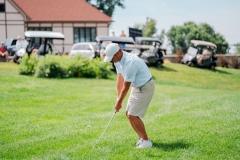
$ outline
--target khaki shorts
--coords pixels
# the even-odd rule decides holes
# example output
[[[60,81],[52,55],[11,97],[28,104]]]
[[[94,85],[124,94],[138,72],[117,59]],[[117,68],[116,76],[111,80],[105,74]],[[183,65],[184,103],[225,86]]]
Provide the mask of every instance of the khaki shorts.
[[[141,87],[137,88],[136,87],[132,87],[131,93],[128,100],[126,112],[130,115],[136,116],[142,118],[143,118],[149,105],[153,95],[154,91],[154,82],[155,81],[151,80]]]

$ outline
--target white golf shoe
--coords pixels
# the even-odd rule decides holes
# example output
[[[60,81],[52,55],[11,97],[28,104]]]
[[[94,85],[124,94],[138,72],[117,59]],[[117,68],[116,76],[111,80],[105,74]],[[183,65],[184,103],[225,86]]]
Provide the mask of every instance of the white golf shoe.
[[[143,139],[139,140],[140,142],[138,146],[135,148],[151,148],[152,147],[152,143],[151,140],[141,140]]]
[[[143,138],[139,138],[138,142],[137,140],[136,146],[137,146],[141,143],[142,139]]]

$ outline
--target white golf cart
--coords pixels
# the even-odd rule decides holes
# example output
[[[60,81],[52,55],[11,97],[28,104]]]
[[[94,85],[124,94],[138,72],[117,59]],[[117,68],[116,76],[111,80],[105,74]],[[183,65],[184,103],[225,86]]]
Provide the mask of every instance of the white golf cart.
[[[43,31],[27,31],[24,33],[25,39],[26,39],[28,43],[21,49],[17,52],[14,58],[14,62],[19,63],[20,63],[21,58],[27,53],[29,55],[32,53],[33,49],[38,49],[40,46],[42,41],[44,40],[44,47],[43,52],[40,53],[41,56],[46,56],[44,55],[53,53],[57,54],[61,54],[60,53],[52,44],[52,40],[55,39],[64,40],[64,38],[65,38],[63,34],[59,32]]]
[[[164,59],[163,55],[166,54],[166,48],[165,50],[162,46],[162,42],[157,38],[147,37],[135,37],[136,50],[135,48],[132,52],[132,53],[137,55],[142,59],[143,59],[145,63],[149,66],[151,65],[156,67],[161,68],[163,63],[164,63]]]
[[[186,64],[193,67],[194,66],[202,68],[208,68],[214,70],[216,66],[216,62],[217,58],[215,55],[215,54],[217,47],[215,44],[210,42],[197,40],[191,40],[192,46],[188,48],[188,50],[186,54],[184,56],[182,60],[181,59],[182,64]],[[209,53],[206,58],[203,58],[202,62],[199,62],[199,57],[203,56],[202,54],[204,49],[207,49],[205,48],[209,48]]]
[[[116,43],[120,45],[118,46],[120,46],[122,50],[130,52],[135,48],[135,42],[132,37],[120,37],[104,36],[97,36],[95,40],[96,40],[97,43],[96,48],[96,57],[102,57],[103,52],[108,44],[111,43]]]

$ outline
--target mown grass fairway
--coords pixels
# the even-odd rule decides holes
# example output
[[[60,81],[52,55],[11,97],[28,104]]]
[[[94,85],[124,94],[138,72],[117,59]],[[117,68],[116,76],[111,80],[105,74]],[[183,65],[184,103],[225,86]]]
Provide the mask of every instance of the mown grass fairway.
[[[108,129],[96,147],[93,146],[105,128],[114,112],[113,108],[116,97],[115,84],[116,75],[109,79],[45,79],[18,75],[18,65],[11,63],[0,63],[0,159],[89,159],[93,160],[98,159],[124,160],[135,159],[200,159],[240,159],[240,70],[217,68],[216,72],[205,69],[193,68],[179,64],[165,64],[162,69],[149,68],[153,75],[156,87],[154,96],[146,115],[143,120],[149,135],[153,142],[154,148],[148,149],[135,149],[137,137],[125,116],[125,106],[117,113]]]

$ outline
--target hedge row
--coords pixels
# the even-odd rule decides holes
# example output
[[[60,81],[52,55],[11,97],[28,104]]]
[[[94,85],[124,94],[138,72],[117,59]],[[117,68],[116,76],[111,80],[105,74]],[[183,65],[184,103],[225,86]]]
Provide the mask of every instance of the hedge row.
[[[20,65],[19,73],[23,75],[33,75],[37,77],[54,78],[60,78],[79,77],[100,78],[109,78],[112,72],[111,69],[111,65],[110,63],[106,63],[102,61],[98,58],[92,60],[79,55],[77,55],[72,57],[62,56],[55,56],[51,55],[39,57],[37,56],[29,56],[27,55],[22,58]]]

